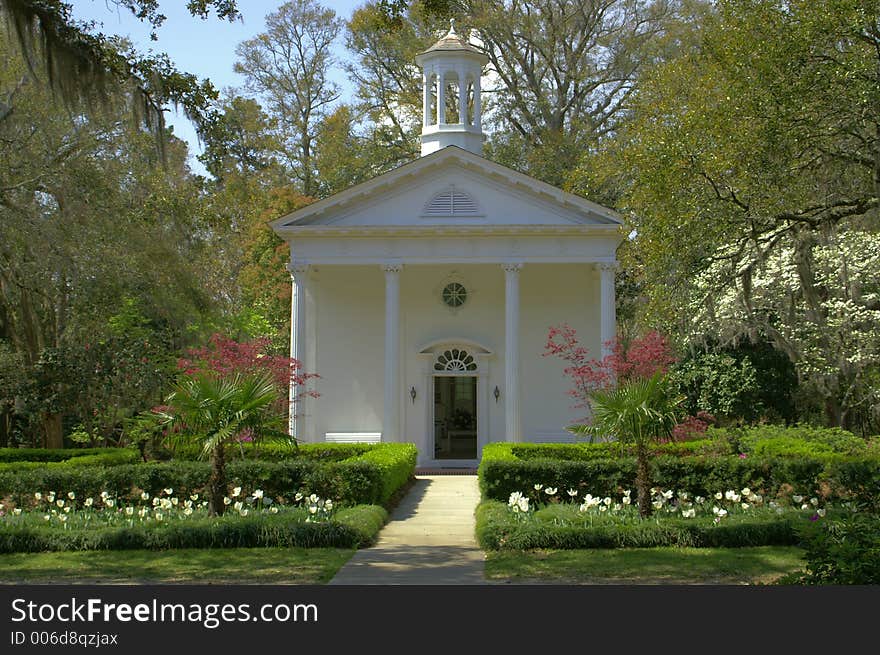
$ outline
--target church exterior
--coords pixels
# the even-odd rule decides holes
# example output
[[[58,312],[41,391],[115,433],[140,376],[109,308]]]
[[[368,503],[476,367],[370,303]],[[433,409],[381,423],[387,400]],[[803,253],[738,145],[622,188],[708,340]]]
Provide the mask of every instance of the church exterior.
[[[621,240],[620,218],[612,211],[481,157],[480,75],[487,58],[453,30],[416,59],[424,73],[424,118],[420,159],[273,221],[272,228],[290,244],[293,287],[291,318],[291,355],[302,362],[303,370],[321,375],[311,385],[321,396],[298,401],[290,432],[304,442],[374,440],[415,443],[423,467],[471,467],[478,463],[483,445],[498,441],[569,441],[565,428],[578,418],[560,360],[542,357],[549,326],[566,323],[575,328],[583,344],[600,357],[604,343],[615,338],[615,251]]]

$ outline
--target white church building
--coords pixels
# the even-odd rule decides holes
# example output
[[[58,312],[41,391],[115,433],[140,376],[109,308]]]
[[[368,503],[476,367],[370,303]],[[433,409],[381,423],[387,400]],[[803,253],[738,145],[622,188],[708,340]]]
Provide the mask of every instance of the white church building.
[[[302,441],[359,441],[410,442],[417,445],[421,467],[474,467],[484,445],[500,441],[571,441],[565,428],[583,414],[574,408],[561,360],[543,356],[549,326],[566,323],[576,329],[582,344],[598,357],[615,334],[615,252],[622,238],[620,218],[611,210],[483,158],[479,80],[488,58],[453,30],[416,59],[423,72],[423,121],[421,158],[275,220],[271,227],[290,245],[292,285],[291,355],[320,377],[309,384],[320,396],[298,401],[290,432]]]

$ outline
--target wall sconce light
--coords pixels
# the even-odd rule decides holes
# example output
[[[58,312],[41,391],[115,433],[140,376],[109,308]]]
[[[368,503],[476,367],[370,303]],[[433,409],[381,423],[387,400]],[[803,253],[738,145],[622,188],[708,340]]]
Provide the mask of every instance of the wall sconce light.
[[[493,393],[496,403],[498,402],[501,393],[499,387],[496,385],[494,389]]]
[[[412,386],[409,393],[413,404],[414,404],[417,394],[416,390],[414,386]]]

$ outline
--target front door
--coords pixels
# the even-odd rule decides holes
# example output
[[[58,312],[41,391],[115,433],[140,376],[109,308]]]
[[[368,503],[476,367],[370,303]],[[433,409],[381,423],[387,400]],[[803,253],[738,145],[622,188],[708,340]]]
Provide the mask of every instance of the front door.
[[[473,460],[477,458],[477,376],[434,376],[434,458],[438,460]]]

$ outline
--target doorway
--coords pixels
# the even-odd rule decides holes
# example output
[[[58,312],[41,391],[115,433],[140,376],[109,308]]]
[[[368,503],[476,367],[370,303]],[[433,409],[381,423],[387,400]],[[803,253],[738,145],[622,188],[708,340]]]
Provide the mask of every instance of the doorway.
[[[475,460],[477,456],[477,376],[434,376],[434,458],[438,460]]]

